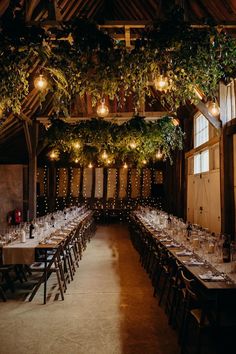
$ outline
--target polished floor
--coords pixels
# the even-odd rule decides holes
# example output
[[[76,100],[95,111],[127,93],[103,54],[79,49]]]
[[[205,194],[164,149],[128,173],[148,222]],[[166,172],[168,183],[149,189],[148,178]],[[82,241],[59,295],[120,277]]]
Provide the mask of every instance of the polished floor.
[[[180,351],[178,346],[176,333],[168,326],[166,316],[163,311],[158,305],[158,301],[152,295],[153,291],[148,277],[139,262],[139,258],[129,239],[128,229],[123,225],[101,225],[97,227],[96,234],[88,245],[74,279],[65,295],[65,301],[58,300],[54,295],[56,290],[53,286],[53,277],[51,281],[51,295],[47,304],[42,306],[42,293],[38,293],[31,304],[26,300],[27,288],[18,292],[6,303],[0,302],[0,354],[176,354]]]

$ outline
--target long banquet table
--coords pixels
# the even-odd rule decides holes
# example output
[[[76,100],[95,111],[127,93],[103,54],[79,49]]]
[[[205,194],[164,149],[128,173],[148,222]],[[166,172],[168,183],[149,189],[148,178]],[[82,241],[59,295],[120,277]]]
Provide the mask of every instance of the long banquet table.
[[[70,220],[61,228],[56,229],[52,228],[46,231],[47,236],[45,238],[45,234],[39,235],[35,234],[34,238],[27,238],[26,242],[22,242],[18,239],[10,243],[3,245],[2,243],[0,246],[0,264],[5,265],[30,265],[35,262],[39,261],[38,257],[40,253],[41,257],[41,262],[43,258],[44,264],[45,279],[44,284],[44,304],[46,303],[47,283],[47,255],[50,250],[57,249],[67,238],[71,233],[79,228],[84,223],[92,218],[93,214],[92,210],[87,210],[80,215]]]
[[[140,212],[134,211],[131,215],[131,220],[143,230],[144,230],[147,235],[158,243],[174,257],[179,262],[189,275],[192,278],[194,278],[198,285],[199,290],[203,299],[213,306],[212,310],[215,312],[219,324],[223,317],[227,322],[227,316],[230,321],[234,321],[236,326],[236,281],[235,273],[230,276],[221,272],[214,268],[214,266],[202,259],[193,252],[186,248],[186,246],[180,243],[175,241],[174,232],[172,236],[168,235],[168,231],[164,234],[162,230],[153,227],[152,223],[146,221]],[[204,278],[203,274],[207,274],[208,271],[216,275],[209,278]],[[195,264],[191,263],[192,256],[199,260]]]

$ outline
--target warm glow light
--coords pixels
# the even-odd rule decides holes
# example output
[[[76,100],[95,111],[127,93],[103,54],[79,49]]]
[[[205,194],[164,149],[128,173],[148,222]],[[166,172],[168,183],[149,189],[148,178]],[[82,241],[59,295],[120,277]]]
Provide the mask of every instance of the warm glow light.
[[[104,151],[102,155],[102,159],[107,159],[108,157],[108,155],[104,149]]]
[[[51,160],[55,160],[58,159],[59,155],[59,153],[57,152],[58,151],[52,150],[49,155],[49,156]]]
[[[3,110],[0,106],[0,120],[3,116]]]
[[[75,163],[78,163],[79,161],[79,159],[77,157],[75,160]]]
[[[94,167],[93,166],[91,162],[90,162],[88,166],[90,168]]]
[[[143,164],[147,164],[147,161],[145,160],[142,161]]]
[[[154,80],[154,85],[157,90],[162,91],[167,89],[168,87],[169,86],[167,77],[165,77],[162,75],[161,75]]]
[[[106,104],[105,103],[105,99],[102,99],[101,103],[97,108],[97,113],[99,117],[106,117],[108,115],[109,111],[109,110]]]
[[[128,167],[127,163],[124,163],[123,168],[127,169]]]
[[[172,118],[172,122],[174,126],[178,126],[180,123],[179,119],[177,118]]]
[[[220,112],[220,108],[217,102],[211,101],[210,101],[206,104],[208,109],[208,110],[212,115],[216,117],[219,116]]]
[[[111,164],[111,160],[107,160],[107,164]]]
[[[45,90],[48,84],[47,81],[41,73],[39,76],[35,78],[34,83],[35,88],[41,91]]]
[[[137,145],[134,141],[130,143],[130,145],[131,149],[135,149]]]
[[[156,158],[159,159],[161,159],[163,155],[162,154],[160,150],[156,153]]]
[[[79,149],[80,147],[80,146],[79,142],[75,142],[73,145],[75,149]]]

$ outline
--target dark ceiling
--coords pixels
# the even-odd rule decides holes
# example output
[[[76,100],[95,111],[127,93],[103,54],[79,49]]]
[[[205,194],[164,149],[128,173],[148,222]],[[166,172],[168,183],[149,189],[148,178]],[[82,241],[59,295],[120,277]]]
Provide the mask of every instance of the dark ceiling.
[[[186,20],[193,24],[201,25],[207,21],[216,24],[227,25],[229,31],[236,31],[236,0],[140,0],[41,0],[0,0],[0,19],[8,16],[8,11],[21,13],[25,20],[30,22],[51,20],[68,21],[76,17],[83,17],[95,20],[101,24],[107,21],[145,21],[150,22],[157,21],[166,17],[167,13],[176,5],[182,7]],[[23,126],[24,123],[12,115],[4,127],[0,127],[0,163],[6,162],[6,154],[11,157],[12,161],[27,162],[27,152]],[[37,93],[33,90],[29,94],[23,106],[23,113],[30,117],[34,116],[40,103],[37,98]],[[93,113],[90,102],[91,98],[86,96],[83,98],[78,98],[77,102],[74,106],[74,113],[78,116],[81,112],[86,115]],[[23,153],[19,159],[16,158],[15,152],[20,149]],[[154,110],[165,110],[157,103]],[[110,107],[111,111],[116,112],[116,105]],[[129,106],[123,108],[123,111],[131,110]]]

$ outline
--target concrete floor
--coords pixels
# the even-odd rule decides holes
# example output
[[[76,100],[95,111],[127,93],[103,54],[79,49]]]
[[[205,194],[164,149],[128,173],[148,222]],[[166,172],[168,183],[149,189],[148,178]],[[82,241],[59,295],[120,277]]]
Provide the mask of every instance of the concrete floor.
[[[26,283],[23,284],[25,288],[20,290],[6,303],[0,302],[0,354],[175,354],[179,353],[176,333],[168,326],[166,316],[159,307],[157,301],[152,295],[153,291],[148,276],[139,264],[139,256],[133,248],[129,238],[128,229],[121,225],[103,225],[97,227],[97,232],[84,253],[80,266],[75,275],[75,279],[69,286],[65,296],[65,301],[58,300],[53,294],[56,290],[53,285],[55,278],[50,280],[52,293],[47,304],[42,306],[42,293],[38,293],[31,304],[25,298],[28,293]]]

